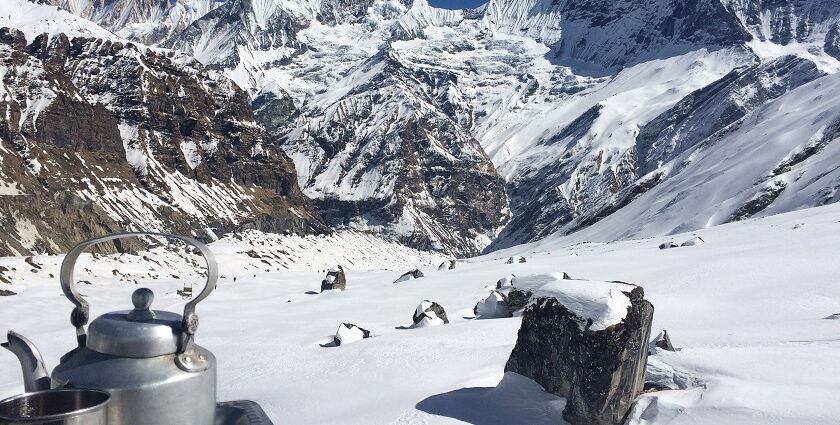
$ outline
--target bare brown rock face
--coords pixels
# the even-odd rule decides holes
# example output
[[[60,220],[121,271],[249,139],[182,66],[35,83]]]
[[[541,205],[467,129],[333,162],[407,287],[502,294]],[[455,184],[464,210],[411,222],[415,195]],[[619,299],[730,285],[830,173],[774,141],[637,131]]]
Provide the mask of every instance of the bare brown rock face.
[[[22,33],[4,28],[0,32],[0,64],[6,69],[2,83],[10,93],[0,100],[6,119],[0,121],[0,186],[4,202],[0,203],[0,220],[7,231],[0,235],[0,255],[62,252],[85,238],[122,230],[171,231],[208,239],[229,231],[248,228],[277,232],[307,233],[328,231],[297,185],[294,165],[254,119],[248,95],[225,78],[207,71],[196,61],[143,49],[133,45],[95,39],[39,36],[27,45]],[[104,247],[105,252],[122,247]]]
[[[602,330],[592,330],[585,319],[577,316],[556,299],[549,297],[539,298],[525,309],[516,345],[505,368],[505,372],[514,372],[534,380],[550,392],[568,399],[563,414],[564,419],[574,425],[613,425],[622,423],[635,398],[642,392],[647,361],[647,347],[654,307],[645,299],[642,287],[628,285],[627,295],[630,299],[630,306],[623,321]]]

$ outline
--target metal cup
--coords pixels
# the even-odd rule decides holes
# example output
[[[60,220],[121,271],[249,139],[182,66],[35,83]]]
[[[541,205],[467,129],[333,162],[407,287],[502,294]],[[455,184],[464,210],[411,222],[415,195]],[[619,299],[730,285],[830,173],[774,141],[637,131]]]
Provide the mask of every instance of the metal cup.
[[[21,425],[107,425],[108,407],[111,398],[109,393],[103,391],[82,389],[60,389],[26,393],[22,394],[0,401],[0,424]]]

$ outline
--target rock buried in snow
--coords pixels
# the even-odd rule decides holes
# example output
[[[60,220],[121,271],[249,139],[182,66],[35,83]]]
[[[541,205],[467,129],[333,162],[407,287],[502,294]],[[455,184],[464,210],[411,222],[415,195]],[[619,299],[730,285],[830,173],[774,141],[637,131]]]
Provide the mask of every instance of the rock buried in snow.
[[[0,290],[0,296],[10,296],[17,295],[16,293],[10,290]]]
[[[669,241],[671,242],[666,242],[659,245],[659,249],[662,250],[667,249],[680,247],[675,242]]]
[[[413,318],[414,327],[420,327],[444,324],[448,324],[449,321],[442,306],[435,302],[432,302],[428,300],[425,300],[419,304],[414,313]]]
[[[643,390],[653,307],[645,298],[642,287],[619,282],[603,282],[562,279],[557,273],[518,280],[516,289],[524,293],[531,292],[532,296],[524,312],[516,344],[505,368],[505,372],[514,372],[534,380],[550,392],[568,399],[563,414],[564,419],[574,425],[612,425],[621,423],[635,399]],[[523,284],[528,284],[524,289],[517,288]]]
[[[330,269],[321,284],[321,291],[338,289],[342,290],[346,289],[346,279],[344,271],[342,266],[340,265]]]
[[[510,274],[498,280],[496,285],[496,289],[500,289],[504,287],[508,287],[513,286],[513,283],[516,277],[515,274]]]
[[[454,260],[447,260],[440,264],[440,265],[438,269],[439,271],[446,270],[450,270],[454,269],[456,265],[456,261]]]
[[[410,271],[409,271],[400,276],[394,283],[402,282],[416,279],[424,277],[424,275],[419,269],[415,269]]]
[[[346,323],[342,323],[337,330],[334,337],[335,344],[338,346],[370,337],[370,331],[362,328],[354,324]]]
[[[666,329],[659,334],[650,342],[649,347],[649,352],[653,352],[657,348],[672,352],[676,351],[672,344],[669,336]]]
[[[497,318],[504,318],[511,317],[512,313],[508,305],[506,295],[499,291],[492,291],[487,298],[477,303],[473,311],[475,316],[480,319]]]
[[[681,246],[685,247],[690,246],[695,246],[704,244],[705,242],[702,238],[698,236],[690,239],[682,243]]]
[[[526,263],[526,259],[524,257],[520,256],[512,256],[507,260],[506,264]]]
[[[825,319],[832,320],[840,320],[840,313],[837,313],[830,315],[826,317],[825,318]]]

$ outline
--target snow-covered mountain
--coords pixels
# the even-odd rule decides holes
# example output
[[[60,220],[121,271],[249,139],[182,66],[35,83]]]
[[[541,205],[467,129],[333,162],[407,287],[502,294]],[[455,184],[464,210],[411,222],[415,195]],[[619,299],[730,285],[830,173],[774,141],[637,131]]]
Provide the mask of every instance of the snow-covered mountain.
[[[829,97],[830,84],[821,84],[840,69],[840,4],[831,0],[718,0],[637,2],[604,0],[493,0],[476,10],[436,10],[424,0],[228,0],[224,2],[61,2],[52,3],[99,23],[119,37],[157,45],[152,51],[191,56],[209,69],[200,71],[220,81],[228,77],[250,100],[256,125],[292,159],[300,187],[329,225],[369,230],[416,247],[466,255],[593,227],[592,233],[616,234],[600,221],[624,211],[624,234],[648,236],[833,202],[834,180],[822,178],[808,184],[810,196],[786,196],[781,186],[743,173],[724,173],[721,182],[729,196],[711,205],[733,205],[725,214],[706,209],[670,214],[652,202],[649,192],[672,198],[683,192],[683,178],[709,178],[690,168],[725,140],[740,146],[748,139],[729,135],[768,124],[757,117],[769,104],[798,102],[806,86]],[[776,117],[801,133],[779,142],[779,149],[729,149],[717,159],[723,169],[736,169],[760,156],[762,163],[781,165],[810,143],[830,147],[836,135],[785,116]],[[44,14],[41,23],[11,18],[8,25],[30,32],[63,19],[78,27],[78,20]],[[792,166],[816,175],[831,176],[830,161],[802,160]],[[827,108],[809,119],[830,126],[838,111]]]
[[[0,90],[4,95],[0,103],[5,118],[0,124],[0,182],[4,229],[0,244],[2,253],[60,252],[92,234],[128,229],[174,231],[209,239],[236,229],[257,228],[270,231],[307,233],[326,230],[311,204],[298,188],[293,163],[262,128],[256,123],[247,94],[225,77],[209,71],[190,58],[107,39],[42,34],[29,41],[21,31],[0,29]]]
[[[146,44],[154,44],[170,38],[181,32],[194,21],[211,11],[221,3],[215,0],[55,0],[39,0],[40,3],[53,5],[96,23],[100,26],[117,34],[122,37],[142,42]]]

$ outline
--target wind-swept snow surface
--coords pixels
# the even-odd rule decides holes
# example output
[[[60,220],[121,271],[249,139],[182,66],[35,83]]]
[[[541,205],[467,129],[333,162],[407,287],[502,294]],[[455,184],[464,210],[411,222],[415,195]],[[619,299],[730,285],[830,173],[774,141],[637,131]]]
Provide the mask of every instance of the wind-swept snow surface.
[[[316,293],[325,269],[338,262],[327,246],[362,245],[359,239],[328,239],[298,249],[294,238],[285,247],[253,237],[210,244],[219,257],[222,276],[217,290],[197,307],[202,321],[196,339],[219,358],[219,400],[250,399],[258,401],[277,424],[558,424],[564,402],[525,378],[502,373],[519,329],[520,317],[472,321],[473,307],[504,277],[512,273],[519,277],[565,271],[575,278],[603,281],[619,280],[641,285],[655,308],[653,333],[667,329],[678,351],[656,351],[649,362],[648,379],[679,389],[643,394],[628,424],[836,424],[840,415],[840,340],[840,321],[824,319],[840,312],[840,289],[833,266],[840,261],[840,204],[745,221],[674,236],[609,243],[576,243],[569,239],[548,240],[461,262],[455,270],[436,271],[440,260],[382,246],[381,259],[405,260],[385,270],[381,262],[347,268],[347,290]],[[1,259],[12,284],[0,283],[0,289],[15,289],[20,295],[0,298],[0,330],[12,328],[37,342],[51,367],[76,343],[68,318],[72,305],[63,298],[56,278],[60,256]],[[187,281],[200,282],[197,268],[178,266],[171,255],[154,251],[146,262],[87,257],[76,276],[92,283],[79,285],[95,315],[129,307],[135,279],[157,292],[155,308],[180,311],[186,301],[174,293]],[[409,329],[416,306],[426,299],[445,307],[450,325]],[[16,358],[0,351],[0,398],[23,391]],[[276,262],[271,267],[246,253],[250,250],[307,258],[312,267],[286,271]],[[337,347],[330,343],[339,324],[352,323],[371,331],[372,338]],[[656,247],[667,240],[683,241],[699,235],[706,244],[662,251]],[[426,276],[408,284],[391,283],[413,262]],[[513,255],[527,256],[527,263],[504,264]],[[148,280],[147,270],[153,268],[159,279]]]

